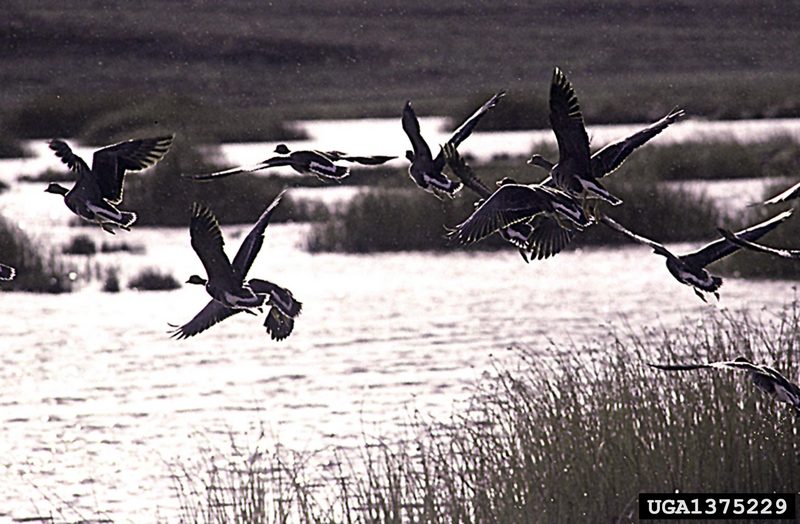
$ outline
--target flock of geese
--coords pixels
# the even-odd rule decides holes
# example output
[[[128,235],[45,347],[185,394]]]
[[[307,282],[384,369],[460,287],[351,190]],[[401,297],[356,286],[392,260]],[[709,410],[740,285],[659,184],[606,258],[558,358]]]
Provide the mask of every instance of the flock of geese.
[[[554,68],[549,95],[549,120],[558,144],[558,160],[554,163],[535,153],[527,163],[545,170],[549,175],[540,183],[522,184],[506,177],[494,189],[484,184],[456,150],[460,143],[467,139],[482,118],[506,96],[502,90],[491,97],[452,133],[435,157],[420,131],[420,124],[410,102],[404,105],[401,122],[412,148],[406,152],[409,176],[420,188],[441,199],[445,195],[451,198],[465,186],[479,198],[471,215],[449,231],[449,237],[462,244],[473,244],[495,233],[517,248],[526,262],[558,255],[582,230],[600,223],[665,257],[667,270],[681,283],[690,286],[704,302],[708,293],[718,297],[722,279],[706,271],[706,266],[742,248],[795,260],[800,259],[800,250],[772,248],[755,242],[792,216],[791,209],[736,233],[720,229],[721,237],[691,253],[676,255],[658,242],[635,233],[597,210],[599,199],[615,207],[623,203],[599,182],[618,169],[631,153],[686,115],[678,108],[647,127],[592,154],[578,98],[572,85],[560,68]],[[224,242],[217,217],[206,205],[193,204],[190,226],[191,245],[205,269],[206,278],[193,274],[186,283],[203,285],[212,299],[187,323],[173,327],[172,336],[179,339],[191,337],[240,312],[256,315],[269,306],[264,325],[271,338],[279,341],[289,336],[303,306],[289,290],[271,282],[246,276],[263,244],[266,228],[285,191],[268,205],[244,239],[232,262],[224,252]],[[129,230],[137,218],[135,213],[117,208],[122,201],[124,174],[152,167],[166,155],[174,139],[173,135],[130,140],[95,151],[91,167],[59,139],[48,145],[75,175],[76,181],[71,190],[52,182],[44,191],[62,195],[71,212],[113,234],[116,229]],[[350,173],[344,162],[376,166],[397,157],[391,156],[355,156],[336,151],[292,151],[281,143],[273,156],[255,165],[236,167],[209,174],[183,175],[197,181],[207,181],[284,165],[326,181],[339,181]],[[758,387],[793,406],[800,415],[800,389],[771,367],[756,365],[741,357],[731,361],[684,365],[652,365],[659,369],[678,371],[708,368],[747,370]],[[781,203],[800,197],[800,183],[763,204]],[[16,273],[12,267],[0,264],[0,279],[13,279]],[[446,166],[457,179],[450,179],[445,173]]]

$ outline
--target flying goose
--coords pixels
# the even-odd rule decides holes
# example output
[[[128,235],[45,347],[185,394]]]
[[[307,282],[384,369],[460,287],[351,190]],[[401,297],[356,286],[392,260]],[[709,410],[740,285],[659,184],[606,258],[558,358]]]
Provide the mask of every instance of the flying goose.
[[[647,364],[651,367],[669,371],[683,371],[699,369],[730,369],[748,372],[754,384],[760,389],[780,401],[791,405],[800,414],[800,387],[786,379],[781,373],[768,366],[755,364],[743,357],[738,357],[731,361],[724,361],[679,365]]]
[[[259,309],[266,304],[272,305],[263,324],[273,339],[281,340],[289,336],[293,328],[294,318],[300,313],[302,304],[294,298],[290,291],[265,280],[256,279],[244,280],[263,243],[265,232],[271,217],[285,191],[280,193],[264,211],[242,243],[231,264],[223,249],[224,243],[218,221],[213,213],[203,205],[193,204],[190,230],[191,244],[205,268],[208,279],[193,274],[186,283],[204,285],[212,299],[192,320],[172,331],[172,336],[181,339],[193,336],[230,316],[243,311],[254,314],[253,309]]]
[[[651,247],[655,253],[666,258],[666,266],[670,273],[681,283],[692,287],[696,295],[704,301],[707,301],[702,292],[712,293],[719,300],[718,288],[722,285],[722,278],[711,274],[704,267],[737,251],[741,247],[724,238],[718,239],[693,252],[679,256],[666,249],[662,244],[632,232],[609,217],[603,216],[600,220],[609,227],[635,241]],[[749,241],[755,241],[776,227],[792,215],[792,211],[788,210],[767,220],[736,233],[737,237]]]
[[[444,193],[452,198],[461,189],[461,183],[449,179],[442,172],[445,166],[444,150],[442,148],[434,159],[429,146],[422,136],[418,119],[409,101],[407,101],[402,113],[402,126],[412,145],[412,150],[406,150],[406,157],[411,163],[408,170],[410,176],[419,187],[439,198],[439,193]],[[456,147],[468,137],[483,116],[498,103],[501,98],[505,95],[505,91],[500,91],[494,95],[456,129],[446,143]]]
[[[100,225],[105,231],[114,234],[114,226],[128,231],[137,218],[135,213],[120,210],[115,206],[121,203],[123,195],[123,183],[126,172],[143,170],[154,165],[164,157],[173,142],[174,134],[160,137],[130,140],[102,148],[94,153],[91,169],[64,141],[56,140],[49,141],[49,148],[77,175],[77,180],[70,190],[56,183],[50,183],[45,191],[51,193],[62,195],[68,208],[83,219]]]
[[[560,160],[554,166],[536,154],[530,162],[548,169],[556,186],[575,195],[584,195],[590,192],[613,205],[621,204],[621,200],[611,194],[597,181],[590,156],[589,141],[577,96],[573,87],[561,70],[557,66],[553,73],[550,91],[550,123],[557,140]],[[612,164],[615,156],[608,152],[606,161]]]
[[[800,260],[800,249],[787,249],[775,248],[746,240],[737,236],[730,231],[719,227],[718,230],[725,239],[742,248],[773,255],[782,258],[794,260]]]
[[[460,154],[452,143],[446,143],[443,147],[444,154],[447,164],[453,172],[461,181],[463,185],[471,190],[481,198],[480,203],[492,195],[493,191],[486,186],[478,177]],[[520,222],[499,230],[500,236],[506,241],[517,247],[523,259],[527,262],[529,262],[528,256],[526,251],[527,245],[527,240],[532,231],[530,223]]]
[[[339,181],[349,175],[350,169],[334,163],[338,161],[344,161],[366,165],[379,165],[397,157],[394,156],[353,156],[337,151],[330,151],[304,150],[292,151],[284,144],[279,144],[273,152],[282,155],[269,158],[255,165],[238,167],[208,174],[188,175],[195,180],[208,180],[280,166],[289,166],[297,172],[303,174],[311,174],[323,181]]]
[[[521,222],[527,222],[539,215],[548,216],[559,222],[560,227],[581,230],[592,224],[591,220],[585,213],[580,203],[568,194],[556,188],[536,184],[526,185],[506,182],[502,186],[480,205],[467,219],[452,230],[449,235],[463,244],[470,244],[480,240],[495,232]]]
[[[16,270],[12,267],[5,264],[0,263],[0,280],[13,280],[16,274]]]

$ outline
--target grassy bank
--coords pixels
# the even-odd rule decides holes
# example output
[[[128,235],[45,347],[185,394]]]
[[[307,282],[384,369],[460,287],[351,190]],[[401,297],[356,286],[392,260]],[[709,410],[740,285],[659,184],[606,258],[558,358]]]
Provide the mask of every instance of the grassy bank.
[[[340,457],[339,465],[322,469],[310,468],[308,459],[263,442],[255,449],[233,450],[203,457],[199,468],[184,463],[177,482],[184,521],[195,522],[587,522],[637,522],[637,497],[640,492],[800,492],[800,422],[788,406],[779,404],[758,391],[744,374],[717,370],[667,374],[647,367],[644,362],[687,362],[733,358],[740,355],[772,365],[788,377],[797,377],[800,339],[800,310],[795,302],[775,316],[754,317],[745,313],[716,313],[673,330],[647,329],[637,333],[614,334],[579,349],[551,348],[552,359],[524,352],[518,369],[502,371],[475,389],[470,409],[442,422],[417,420],[403,442],[366,441],[359,458]]]

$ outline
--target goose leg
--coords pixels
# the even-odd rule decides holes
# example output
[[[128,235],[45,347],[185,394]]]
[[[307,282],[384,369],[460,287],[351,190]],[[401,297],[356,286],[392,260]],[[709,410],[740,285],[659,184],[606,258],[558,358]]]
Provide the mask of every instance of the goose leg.
[[[101,223],[101,228],[105,231],[113,235],[115,235],[115,232],[110,224],[106,223]]]
[[[693,288],[693,289],[695,293],[704,303],[708,303],[707,299],[705,297],[697,288]]]

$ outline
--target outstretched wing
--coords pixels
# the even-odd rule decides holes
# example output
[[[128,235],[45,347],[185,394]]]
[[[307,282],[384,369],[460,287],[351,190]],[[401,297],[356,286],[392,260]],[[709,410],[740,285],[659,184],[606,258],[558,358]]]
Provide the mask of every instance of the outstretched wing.
[[[207,273],[209,282],[227,289],[235,289],[242,283],[234,279],[233,270],[227,256],[224,252],[224,242],[218,221],[214,214],[205,205],[194,203],[192,209],[192,214],[190,228],[191,244],[201,261]]]
[[[356,156],[350,155],[337,151],[328,151],[323,153],[333,161],[342,160],[354,163],[358,163],[364,165],[380,165],[398,157],[395,156],[383,156],[379,155],[369,156]]]
[[[604,177],[619,168],[631,153],[657,135],[677,120],[685,116],[684,110],[675,109],[658,121],[628,137],[608,145],[598,151],[591,157],[592,173],[596,178]]]
[[[549,120],[557,141],[559,152],[559,165],[561,170],[566,170],[568,174],[588,175],[591,171],[589,141],[577,96],[573,87],[559,67],[555,67],[551,83],[549,104],[550,108]]]
[[[85,173],[90,171],[88,166],[83,159],[73,153],[73,152],[66,142],[56,139],[50,141],[48,144],[49,148],[54,151],[57,157],[60,158],[62,162],[68,166],[70,170],[76,173]]]
[[[123,182],[126,171],[138,171],[153,166],[164,157],[172,144],[175,135],[169,135],[160,137],[130,140],[106,147],[95,152],[93,158],[92,169],[103,197],[113,204],[121,203],[123,192]]]
[[[463,244],[469,244],[480,240],[499,230],[515,223],[529,219],[539,213],[551,210],[550,201],[546,195],[529,186],[516,184],[506,184],[501,187],[486,200],[463,222],[449,234]]]
[[[738,246],[738,247],[773,255],[783,258],[794,260],[800,260],[800,249],[787,249],[775,248],[741,239],[728,230],[719,227],[718,230],[723,237],[728,241]]]
[[[576,234],[576,231],[562,227],[554,218],[544,215],[537,215],[531,220],[532,231],[528,237],[528,242],[526,248],[531,251],[531,258],[538,259],[545,259],[555,255],[562,251],[572,240]]]
[[[494,95],[488,100],[466,120],[455,130],[447,142],[457,147],[462,142],[470,135],[478,123],[488,111],[495,107],[501,98],[505,96],[505,91],[500,91]],[[441,149],[434,161],[437,169],[439,170],[443,169],[445,162],[444,154]]]
[[[273,157],[256,164],[231,168],[226,170],[203,174],[187,175],[182,175],[182,177],[200,181],[222,178],[238,174],[258,171],[264,169],[280,166],[290,166],[291,162],[288,157]]]
[[[600,220],[607,226],[634,241],[645,245],[653,249],[654,252],[663,256],[670,258],[678,258],[661,244],[657,242],[633,232],[629,230],[614,220],[607,216],[602,216]]]
[[[233,260],[232,267],[234,278],[239,284],[243,281],[262,246],[264,241],[265,231],[274,212],[282,197],[286,191],[284,188],[273,200],[267,207],[243,241]]]
[[[800,183],[797,183],[778,195],[767,200],[762,204],[769,205],[781,203],[800,197]]]
[[[420,158],[433,158],[429,147],[421,134],[419,122],[409,100],[404,107],[402,117],[402,126],[409,139],[410,139],[415,157]]]
[[[698,267],[704,267],[709,264],[731,254],[741,247],[723,237],[710,243],[696,251],[680,257],[683,261],[691,266]],[[753,241],[757,240],[786,220],[792,215],[792,210],[788,210],[760,223],[743,230],[736,232],[736,236],[747,241]]]
[[[199,334],[219,322],[241,311],[227,307],[215,300],[211,300],[199,313],[188,322],[172,331],[171,332],[171,338],[184,339]]]
[[[463,158],[458,152],[455,145],[449,142],[442,147],[447,164],[455,175],[460,179],[463,184],[477,194],[480,198],[487,198],[493,193],[477,176]]]

